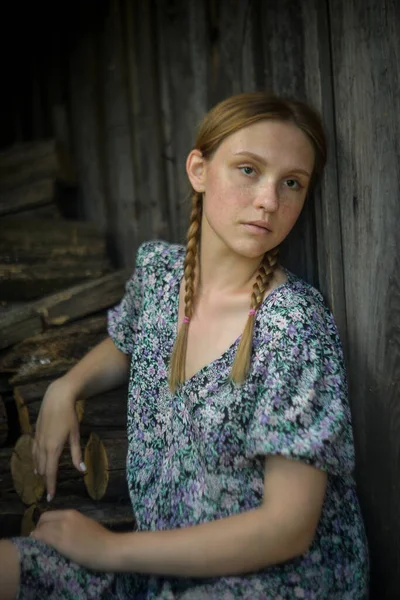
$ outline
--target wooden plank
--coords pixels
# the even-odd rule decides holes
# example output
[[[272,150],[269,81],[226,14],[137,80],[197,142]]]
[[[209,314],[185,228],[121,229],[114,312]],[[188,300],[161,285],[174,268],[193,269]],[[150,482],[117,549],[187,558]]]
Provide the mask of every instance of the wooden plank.
[[[52,179],[44,179],[10,190],[0,192],[0,216],[12,213],[18,213],[25,210],[48,204],[54,201],[55,197],[55,181]]]
[[[124,30],[126,26],[126,17],[122,14],[124,2],[120,0],[111,0],[104,22],[98,42],[101,49],[99,65],[101,72],[103,115],[103,130],[102,158],[107,182],[106,210],[108,229],[112,243],[111,251],[116,264],[134,266],[135,251],[137,247],[138,229],[136,210],[137,197],[134,182],[134,163],[132,152],[131,109],[129,95],[129,78]]]
[[[124,292],[125,284],[132,272],[129,268],[107,274],[103,277],[68,288],[62,291],[33,302],[4,311],[0,315],[0,349],[5,348],[25,338],[40,333],[43,329],[43,323],[48,327],[60,325],[77,319],[112,306],[121,300]]]
[[[0,349],[6,348],[25,338],[39,333],[44,329],[40,315],[35,311],[34,307],[30,302],[25,306],[21,306],[4,311],[0,315]]]
[[[29,370],[29,365],[33,366],[38,363],[49,364],[62,358],[74,357],[78,359],[106,335],[107,327],[107,315],[96,315],[58,328],[49,330],[24,340],[3,353],[0,359],[0,372],[16,372],[22,369],[25,371]]]
[[[21,186],[24,183],[30,182],[48,177],[57,179],[71,185],[76,184],[76,177],[73,165],[71,160],[61,143],[51,140],[40,141],[16,145],[9,149],[0,152],[0,190],[2,191]]]
[[[20,300],[33,300],[59,291],[88,280],[94,280],[102,277],[112,269],[108,260],[102,259],[88,259],[84,260],[76,258],[64,259],[59,258],[55,260],[49,260],[44,263],[31,265],[22,263],[10,264],[0,264],[0,299],[13,301]]]
[[[106,186],[104,166],[101,160],[101,145],[103,141],[100,134],[102,117],[102,93],[98,67],[98,56],[99,50],[93,25],[93,18],[97,20],[102,12],[100,7],[94,7],[92,2],[87,3],[80,3],[75,12],[76,21],[74,25],[79,33],[73,41],[69,40],[69,86],[71,125],[71,143],[73,148],[81,194],[80,201],[81,217],[97,224],[102,231],[107,231]],[[91,19],[89,20],[86,14],[91,9]]]
[[[54,203],[52,203],[30,209],[18,212],[18,219],[31,220],[43,219],[50,220],[59,220],[63,218],[63,214],[60,209],[59,206]],[[5,224],[16,217],[12,212],[11,214],[3,215],[1,216],[1,220],[2,224]]]
[[[157,70],[156,47],[154,40],[156,36],[155,23],[155,9],[153,1],[141,0],[135,2],[123,1],[124,8],[123,15],[125,26],[125,38],[127,42],[127,69],[133,165],[135,192],[135,214],[137,234],[132,242],[135,250],[141,242],[150,239],[170,239],[168,219],[168,206],[164,199],[167,190],[163,155],[159,149],[163,148],[160,105],[159,74]],[[127,264],[133,265],[135,253],[131,252],[127,258]]]
[[[73,243],[64,245],[56,244],[52,245],[46,244],[40,245],[40,240],[32,246],[28,247],[21,247],[21,245],[4,243],[0,242],[0,263],[19,263],[32,264],[52,262],[59,260],[61,268],[63,261],[68,260],[92,261],[107,260],[106,239],[101,239],[85,243],[75,244]]]
[[[96,280],[75,286],[43,299],[35,304],[35,310],[40,314],[47,326],[56,326],[85,316],[112,306],[119,302],[123,296],[126,282],[131,274],[131,269],[123,269],[109,274]]]
[[[400,216],[398,161],[400,154],[400,75],[400,39],[398,32],[400,5],[394,1],[354,0],[348,2],[329,0],[331,29],[338,153],[339,184],[349,347],[350,392],[355,430],[358,486],[369,537],[371,564],[371,597],[386,600],[398,597],[400,586],[400,522],[398,516],[400,497],[400,412],[399,408],[400,386],[400,241],[398,227]]]
[[[196,129],[207,111],[208,47],[206,9],[205,3],[192,0],[180,0],[171,4],[158,0],[157,5],[157,25],[158,53],[163,136],[163,147],[162,154],[166,171],[167,187],[167,196],[169,211],[169,227],[172,240],[185,244],[186,233],[191,205],[190,198],[190,187],[186,173],[185,165],[187,156],[194,144]],[[181,93],[183,85],[186,93]],[[188,35],[181,35],[184,30]]]
[[[0,221],[0,239],[3,246],[7,244],[9,247],[30,248],[35,246],[76,245],[80,245],[94,241],[100,240],[104,240],[104,236],[96,225],[84,221],[76,220],[63,220],[53,224],[49,227],[48,221],[39,219],[30,221],[29,223],[22,223],[17,215],[7,221],[7,225]]]
[[[343,255],[340,216],[340,206],[338,188],[338,170],[336,156],[336,140],[334,106],[334,92],[332,82],[332,72],[329,36],[328,9],[327,5],[316,0],[305,0],[302,4],[304,36],[304,67],[306,95],[307,99],[321,114],[328,141],[328,160],[321,183],[317,187],[308,201],[312,206],[315,217],[315,226],[316,254],[313,259],[317,263],[318,274],[317,278],[318,286],[334,315],[345,351],[347,353],[347,331],[343,265]]]
[[[248,56],[248,52],[244,53],[246,46],[246,37],[249,31],[251,3],[240,0],[212,0],[209,4],[210,33],[211,37],[210,60],[208,91],[209,103],[211,107],[228,96],[245,91],[244,82],[249,83],[249,74],[252,80],[252,69],[253,61],[245,65],[243,61],[244,56]],[[249,69],[245,76],[243,76],[244,69]]]

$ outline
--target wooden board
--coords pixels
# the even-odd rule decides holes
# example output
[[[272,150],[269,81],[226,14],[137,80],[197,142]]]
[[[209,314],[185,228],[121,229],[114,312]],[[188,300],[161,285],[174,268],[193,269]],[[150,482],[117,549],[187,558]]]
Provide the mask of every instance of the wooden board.
[[[400,41],[398,26],[400,22],[400,6],[398,2],[365,0],[329,0],[332,48],[340,199],[349,350],[350,394],[355,432],[358,486],[369,539],[371,562],[371,597],[386,600],[398,597],[400,586],[400,524],[399,515],[400,493],[400,410],[399,406],[400,388],[400,241],[398,224],[400,220],[399,178],[400,134]]]
[[[60,291],[71,286],[91,280],[97,280],[106,274],[112,269],[108,260],[102,258],[98,260],[70,258],[65,260],[60,258],[33,265],[20,263],[12,264],[0,264],[0,299],[8,301],[31,300],[43,297]]]
[[[304,35],[305,86],[307,99],[320,112],[327,137],[328,147],[328,160],[321,183],[315,189],[310,200],[314,211],[316,252],[313,260],[317,265],[317,276],[318,286],[334,315],[345,351],[347,352],[347,328],[343,268],[343,257],[338,186],[338,172],[336,156],[336,141],[334,103],[334,92],[331,68],[331,56],[329,36],[329,18],[327,5],[316,0],[306,0],[302,3]]]
[[[101,59],[101,46],[98,45],[94,27],[102,13],[100,6],[94,6],[92,1],[79,4],[74,12],[74,26],[79,33],[74,39],[68,37],[68,52],[67,57],[69,70],[67,79],[69,86],[69,94],[70,101],[69,108],[71,123],[71,138],[80,186],[80,216],[98,225],[101,231],[106,232],[107,228],[106,171],[102,155],[104,143],[104,137],[102,133],[103,122],[102,107],[102,90],[98,63]],[[91,10],[90,20],[87,16]]]
[[[45,179],[36,181],[11,190],[0,192],[0,216],[12,213],[20,213],[21,211],[30,209],[48,204],[55,200],[55,181],[51,179]]]
[[[167,185],[164,196],[169,208],[169,228],[172,240],[185,244],[191,206],[190,197],[190,187],[185,168],[187,156],[194,144],[197,128],[208,109],[207,83],[208,77],[208,57],[209,43],[206,14],[206,6],[202,2],[180,0],[172,4],[161,1],[157,2],[157,28],[159,72],[160,97],[162,114],[163,146],[162,153],[166,175]],[[187,34],[181,35],[184,30]]]
[[[7,150],[0,152],[0,190],[2,191],[18,187],[24,183],[35,181],[46,177],[55,178],[69,184],[76,184],[76,178],[74,168],[70,157],[61,144],[53,140],[46,140],[22,144],[18,144]]]
[[[152,3],[142,0],[135,2],[124,0],[121,4],[123,8],[121,15],[124,25],[123,30],[126,42],[126,70],[128,87],[130,134],[132,149],[134,186],[135,192],[134,200],[135,204],[133,215],[136,234],[133,240],[133,251],[126,256],[129,265],[133,265],[135,255],[134,251],[141,242],[151,239],[170,239],[168,219],[168,206],[166,200],[165,158],[162,152],[162,138],[159,75],[157,68],[156,46],[155,11]]]
[[[135,187],[134,158],[133,151],[134,143],[132,107],[130,95],[129,82],[131,75],[127,63],[128,58],[124,30],[128,25],[127,16],[123,14],[124,1],[111,2],[98,37],[98,43],[102,48],[101,61],[98,62],[99,76],[103,105],[103,117],[101,131],[100,158],[106,183],[106,205],[107,225],[111,240],[110,249],[116,264],[134,265],[138,237],[140,237],[136,206],[136,202],[147,204],[150,197],[138,197]],[[152,184],[147,180],[149,189]]]

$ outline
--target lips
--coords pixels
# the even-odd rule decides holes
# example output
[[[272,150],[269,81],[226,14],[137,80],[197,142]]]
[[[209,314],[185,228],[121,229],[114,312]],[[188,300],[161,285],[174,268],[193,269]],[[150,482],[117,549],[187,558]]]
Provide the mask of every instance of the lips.
[[[248,225],[258,227],[270,232],[272,232],[272,231],[271,227],[264,221],[258,220],[257,221],[247,222],[243,224]]]

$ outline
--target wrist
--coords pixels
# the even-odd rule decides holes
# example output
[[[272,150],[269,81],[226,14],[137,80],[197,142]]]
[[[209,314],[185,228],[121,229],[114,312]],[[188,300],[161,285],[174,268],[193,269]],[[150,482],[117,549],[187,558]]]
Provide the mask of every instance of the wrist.
[[[68,377],[68,374],[66,374],[51,383],[48,389],[50,388],[58,394],[62,394],[62,397],[70,399],[71,404],[75,404],[78,399],[80,395],[80,391],[78,387],[72,378]]]
[[[104,545],[104,560],[107,566],[107,570],[114,572],[134,572],[135,542],[137,532],[119,533],[108,531],[107,541]]]

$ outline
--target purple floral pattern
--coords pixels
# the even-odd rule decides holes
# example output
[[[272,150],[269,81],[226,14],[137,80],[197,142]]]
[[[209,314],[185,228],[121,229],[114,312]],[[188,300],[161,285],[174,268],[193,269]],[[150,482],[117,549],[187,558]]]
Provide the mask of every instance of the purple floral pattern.
[[[342,349],[333,317],[317,290],[288,271],[288,280],[265,299],[256,316],[250,372],[244,384],[239,386],[230,381],[229,374],[238,340],[217,359],[202,369],[171,394],[167,384],[168,365],[177,329],[179,287],[183,274],[184,247],[160,242],[148,242],[139,248],[135,270],[120,304],[109,312],[109,333],[119,349],[132,356],[128,403],[128,435],[127,478],[133,508],[140,530],[161,530],[188,526],[215,520],[255,508],[262,502],[265,455],[278,454],[315,466],[328,472],[327,492],[314,542],[307,553],[295,559],[245,576],[202,579],[185,579],[137,576],[132,574],[94,574],[69,562],[51,549],[37,551],[32,540],[16,539],[22,558],[23,581],[32,589],[41,577],[47,580],[45,557],[54,561],[61,570],[74,574],[66,576],[68,590],[57,595],[19,596],[23,598],[92,598],[92,589],[98,598],[195,599],[317,599],[360,600],[368,597],[368,550],[353,478],[354,450]],[[80,588],[72,591],[73,577]]]

